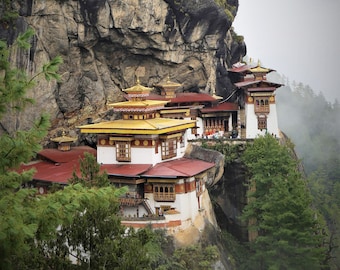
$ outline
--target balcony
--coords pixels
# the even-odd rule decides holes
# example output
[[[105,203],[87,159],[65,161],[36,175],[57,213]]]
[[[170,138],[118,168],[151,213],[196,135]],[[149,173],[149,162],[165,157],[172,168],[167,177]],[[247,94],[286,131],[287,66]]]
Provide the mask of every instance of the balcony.
[[[176,199],[176,194],[174,193],[154,193],[154,200],[157,201],[161,201],[174,202]]]

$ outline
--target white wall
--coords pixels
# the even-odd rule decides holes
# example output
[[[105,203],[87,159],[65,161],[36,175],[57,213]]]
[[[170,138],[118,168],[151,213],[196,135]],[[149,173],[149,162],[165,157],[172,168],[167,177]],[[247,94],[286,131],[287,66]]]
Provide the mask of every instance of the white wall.
[[[196,126],[198,127],[197,130],[197,136],[196,138],[195,134],[192,134],[191,129],[188,129],[186,133],[187,133],[188,140],[193,140],[198,138],[202,138],[203,134],[203,122],[202,118],[198,117],[196,119]]]
[[[132,147],[131,150],[131,163],[134,164],[150,164],[154,165],[160,162],[161,162],[161,150],[160,146],[157,147],[159,147],[157,155],[155,152],[155,148],[153,147],[144,148],[142,147]]]
[[[255,138],[259,136],[260,135],[265,135],[267,131],[269,134],[273,134],[278,137],[279,137],[279,131],[277,117],[276,104],[270,104],[270,112],[267,116],[267,130],[263,129],[262,131],[257,128],[257,117],[254,111],[254,104],[246,104],[245,108],[246,118],[246,138]]]
[[[117,163],[116,158],[116,148],[114,147],[105,147],[97,145],[97,162],[100,164],[115,164]]]
[[[158,153],[156,153],[154,147],[131,147],[131,164],[150,164],[154,165],[158,163],[166,161],[183,157],[188,143],[187,142],[186,135],[184,135],[184,139],[185,143],[183,148],[179,141],[177,144],[177,156],[170,159],[162,160],[161,151],[161,144],[158,145]],[[111,147],[107,146],[105,147],[97,145],[97,162],[100,164],[126,164],[126,162],[120,162],[116,160],[116,147],[112,146]]]
[[[165,205],[167,205],[175,209],[180,212],[180,218],[181,220],[192,219],[197,216],[198,210],[198,200],[196,196],[196,192],[195,190],[189,193],[180,194],[176,194],[176,200],[173,202],[162,202],[154,201],[154,198],[152,193],[145,193],[145,198],[147,198],[150,206],[153,210],[158,207]],[[190,180],[191,181],[195,181],[193,176]],[[181,180],[180,179],[179,183],[183,183],[185,181]]]

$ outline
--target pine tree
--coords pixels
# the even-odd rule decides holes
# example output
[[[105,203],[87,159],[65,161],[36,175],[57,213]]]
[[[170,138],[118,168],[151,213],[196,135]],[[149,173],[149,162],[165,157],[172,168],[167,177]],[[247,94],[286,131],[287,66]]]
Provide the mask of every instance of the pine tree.
[[[95,156],[85,151],[84,158],[80,160],[80,170],[81,176],[78,176],[76,172],[74,170],[73,175],[73,176],[69,181],[70,184],[80,183],[84,186],[89,187],[105,187],[110,186],[110,182],[108,178],[108,176],[106,172],[100,172],[100,166],[97,162]]]
[[[321,225],[311,207],[311,197],[308,189],[298,170],[297,161],[293,159],[290,151],[287,147],[279,145],[278,141],[269,135],[257,139],[246,148],[243,159],[249,170],[250,174],[249,191],[247,195],[249,201],[244,210],[243,218],[248,221],[252,221],[249,230],[256,232],[257,237],[249,244],[252,254],[247,264],[252,269],[321,269],[324,258],[323,238]]]
[[[29,161],[40,149],[40,142],[47,132],[49,125],[48,115],[43,114],[40,119],[37,119],[32,127],[27,130],[19,130],[10,132],[0,123],[2,130],[0,138],[0,269],[9,269],[13,266],[13,262],[21,258],[29,250],[28,240],[33,238],[38,228],[35,209],[36,205],[35,195],[36,191],[31,189],[23,189],[22,187],[26,182],[31,180],[34,171],[29,171],[18,174],[14,169],[18,167],[20,163]],[[0,118],[1,120],[6,112],[13,110],[23,110],[28,103],[33,103],[33,100],[26,98],[26,92],[34,87],[34,79],[28,77],[24,71],[12,66],[9,57],[11,49],[16,48],[28,48],[30,39],[34,33],[30,28],[28,31],[18,37],[12,47],[8,47],[6,42],[0,40]],[[46,79],[58,78],[57,69],[62,60],[58,57],[43,67],[45,68],[34,77],[44,74]]]

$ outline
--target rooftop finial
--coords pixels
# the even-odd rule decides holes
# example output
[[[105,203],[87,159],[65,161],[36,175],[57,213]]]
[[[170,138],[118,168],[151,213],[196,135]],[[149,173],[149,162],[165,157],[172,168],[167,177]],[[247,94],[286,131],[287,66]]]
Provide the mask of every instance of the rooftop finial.
[[[139,76],[137,74],[136,79],[136,84],[139,85],[140,83]]]

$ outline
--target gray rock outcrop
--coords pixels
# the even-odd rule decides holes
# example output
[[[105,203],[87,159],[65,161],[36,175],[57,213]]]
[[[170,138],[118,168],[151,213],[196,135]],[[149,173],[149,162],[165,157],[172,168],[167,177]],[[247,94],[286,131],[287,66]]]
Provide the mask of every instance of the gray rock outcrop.
[[[65,128],[75,133],[74,126],[85,122],[87,118],[100,119],[107,119],[115,117],[106,107],[106,103],[123,100],[122,88],[131,87],[138,75],[143,85],[151,86],[164,80],[169,74],[172,80],[183,84],[181,91],[198,91],[214,93],[225,97],[233,90],[226,69],[246,54],[243,41],[236,42],[232,37],[232,18],[212,0],[165,0],[161,1],[143,0],[84,0],[80,1],[70,0],[16,0],[11,5],[21,11],[15,28],[4,25],[0,28],[0,38],[12,42],[17,34],[31,26],[35,31],[35,37],[32,41],[32,48],[27,51],[16,51],[12,58],[33,76],[48,61],[59,54],[65,62],[60,66],[61,82],[47,82],[43,79],[38,79],[36,87],[30,92],[30,96],[36,100],[36,104],[23,113],[12,114],[3,124],[10,128],[24,128],[30,126],[33,119],[43,111],[47,111],[51,114],[52,125],[51,134]],[[235,17],[239,1],[224,1],[231,7]]]

